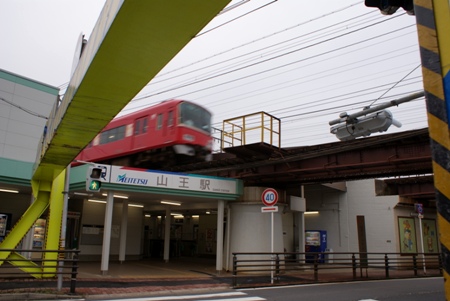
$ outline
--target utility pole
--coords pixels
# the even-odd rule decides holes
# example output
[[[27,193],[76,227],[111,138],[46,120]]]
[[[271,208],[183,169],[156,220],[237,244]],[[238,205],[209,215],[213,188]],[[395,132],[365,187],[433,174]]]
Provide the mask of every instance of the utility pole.
[[[436,191],[437,212],[443,265],[444,283],[446,300],[450,300],[450,214],[448,208],[450,208],[450,137],[449,132],[450,88],[450,7],[448,0],[414,0],[414,7],[419,40],[425,96],[427,106],[428,122],[432,155],[432,161],[434,176],[434,183]]]
[[[450,131],[449,127],[450,105],[450,5],[449,0],[414,0],[414,11],[411,11],[412,0],[401,1],[395,0],[364,0],[367,7],[378,7],[383,14],[390,14],[395,12],[399,5],[411,14],[415,14],[419,41],[424,86],[431,148],[432,152],[432,161],[436,194],[436,201],[443,269],[445,294],[446,300],[450,300],[450,177]]]

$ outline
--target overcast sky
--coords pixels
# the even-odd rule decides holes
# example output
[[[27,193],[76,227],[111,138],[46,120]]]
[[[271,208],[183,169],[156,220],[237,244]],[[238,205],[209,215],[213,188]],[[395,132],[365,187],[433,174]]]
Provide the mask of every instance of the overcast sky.
[[[213,113],[215,127],[222,128],[222,120],[263,111],[281,119],[281,147],[309,145],[339,141],[330,132],[328,122],[344,111],[354,113],[369,105],[375,105],[423,90],[415,17],[406,15],[402,9],[392,16],[382,16],[377,9],[364,7],[364,1],[344,0],[339,1],[327,0],[304,1],[296,0],[234,0],[231,4],[244,3],[218,16],[171,61],[136,97],[122,112],[127,113],[172,98],[187,99],[205,107]],[[0,68],[63,89],[69,80],[76,43],[81,32],[89,37],[104,4],[105,0],[44,0],[36,1],[16,0],[12,1],[0,0],[0,41]],[[399,130],[392,126],[387,133],[426,127],[426,112],[423,98],[390,110],[403,125]]]

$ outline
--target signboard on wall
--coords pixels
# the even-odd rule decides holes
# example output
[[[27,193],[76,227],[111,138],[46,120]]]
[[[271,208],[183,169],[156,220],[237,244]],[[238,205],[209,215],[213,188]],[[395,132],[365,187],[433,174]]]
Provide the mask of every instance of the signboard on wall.
[[[110,184],[124,184],[148,187],[173,189],[228,194],[237,194],[237,182],[233,179],[220,178],[200,175],[177,173],[132,168],[117,166],[111,166],[110,177]]]

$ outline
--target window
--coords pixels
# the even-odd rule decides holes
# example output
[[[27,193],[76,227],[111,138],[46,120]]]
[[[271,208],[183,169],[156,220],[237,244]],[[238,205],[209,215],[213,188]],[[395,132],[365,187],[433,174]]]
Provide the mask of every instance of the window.
[[[180,103],[180,123],[184,124],[191,127],[210,133],[211,131],[211,114],[205,109],[199,106],[186,102]]]
[[[162,128],[163,120],[163,114],[158,114],[157,117],[157,123],[156,127],[158,131],[159,130]]]
[[[143,123],[142,129],[142,133],[146,133],[148,128],[148,119],[146,118],[144,118]]]
[[[142,117],[144,118],[140,118],[135,121],[134,135],[137,135],[142,134],[147,132],[148,128],[148,118],[146,117]]]
[[[135,121],[135,124],[134,135],[138,135],[140,132],[140,121],[139,119]]]
[[[100,144],[105,144],[123,139],[125,136],[125,131],[126,127],[125,126],[122,126],[118,127],[108,130],[105,131],[100,134]]]
[[[167,123],[168,127],[172,127],[174,124],[174,122],[173,111],[169,111],[168,114],[168,121]]]

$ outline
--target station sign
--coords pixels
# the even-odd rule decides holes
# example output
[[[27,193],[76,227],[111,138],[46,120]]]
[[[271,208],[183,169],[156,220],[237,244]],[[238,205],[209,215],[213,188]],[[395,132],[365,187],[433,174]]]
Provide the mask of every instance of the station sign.
[[[234,194],[238,193],[237,181],[233,179],[214,177],[202,175],[189,174],[150,170],[118,166],[112,166],[111,171],[110,184],[121,184],[157,188],[184,190],[205,192],[209,192],[225,194]]]

